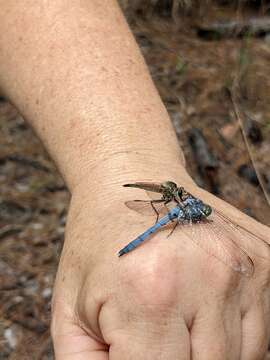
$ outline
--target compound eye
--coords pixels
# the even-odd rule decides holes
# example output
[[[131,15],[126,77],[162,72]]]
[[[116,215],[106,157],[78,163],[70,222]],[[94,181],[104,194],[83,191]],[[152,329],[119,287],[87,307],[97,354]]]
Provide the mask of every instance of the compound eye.
[[[203,211],[206,216],[208,216],[212,213],[212,209],[209,205],[205,205],[204,208],[204,210]]]

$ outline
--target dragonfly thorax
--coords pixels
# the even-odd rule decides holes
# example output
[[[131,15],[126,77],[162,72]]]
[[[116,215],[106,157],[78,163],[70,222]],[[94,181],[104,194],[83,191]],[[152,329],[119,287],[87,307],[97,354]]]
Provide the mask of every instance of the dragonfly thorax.
[[[162,187],[163,199],[166,201],[170,201],[174,199],[177,196],[178,190],[177,184],[171,181],[167,181],[163,183],[162,182],[161,189]]]
[[[191,196],[190,196],[183,202],[184,204],[184,209],[186,220],[197,221],[199,221],[204,219],[208,217],[212,212],[212,208],[208,205],[206,204],[202,201]]]

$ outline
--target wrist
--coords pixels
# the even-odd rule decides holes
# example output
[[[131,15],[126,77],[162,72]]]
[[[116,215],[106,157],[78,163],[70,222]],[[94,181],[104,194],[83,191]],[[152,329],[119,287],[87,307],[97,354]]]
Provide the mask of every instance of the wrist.
[[[146,193],[137,189],[131,192],[122,186],[124,183],[138,181],[161,182],[171,180],[185,186],[194,184],[181,163],[175,164],[162,162],[155,155],[151,156],[136,152],[136,154],[119,154],[93,168],[91,173],[85,173],[84,177],[80,178],[77,184],[72,190],[72,195],[66,231],[65,247],[75,249],[78,253],[82,248],[83,257],[88,259],[87,262],[89,265],[89,258],[95,259],[94,262],[98,261],[99,256],[103,256],[104,252],[115,253],[120,245],[115,246],[115,243],[125,237],[120,235],[127,231],[126,217],[127,213],[127,209],[124,203],[128,200],[137,199],[148,199]],[[130,216],[137,216],[130,211]],[[153,220],[149,216],[150,223]]]
[[[76,176],[76,173],[73,174],[73,186],[71,193],[73,198],[89,198],[93,199],[98,198],[100,203],[113,201],[122,198],[122,193],[126,192],[122,186],[123,184],[137,181],[158,182],[163,182],[169,180],[173,181],[183,186],[194,186],[194,182],[187,172],[183,164],[179,155],[167,152],[138,150],[136,151],[130,151],[126,151],[109,154],[99,161],[97,161],[95,165],[85,169],[80,176]]]

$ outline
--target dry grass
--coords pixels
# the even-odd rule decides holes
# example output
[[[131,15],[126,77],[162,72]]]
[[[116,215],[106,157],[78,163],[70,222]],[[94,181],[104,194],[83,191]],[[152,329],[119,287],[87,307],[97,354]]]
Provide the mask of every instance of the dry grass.
[[[235,10],[240,12],[244,10],[248,6],[253,8],[258,6],[258,2],[254,0],[235,0],[229,1],[215,0],[201,0],[203,1],[195,0],[118,0],[118,1],[125,12],[132,16],[140,9],[140,13],[147,15],[150,11],[151,15],[156,8],[166,7],[171,9],[171,14],[174,18],[177,15],[189,12],[196,13],[204,13],[211,7],[223,5],[230,6]],[[260,8],[262,12],[266,12],[269,8],[269,1],[263,0],[261,4]]]
[[[208,41],[197,37],[196,26],[201,19],[187,16],[176,21],[172,21],[168,17],[162,19],[156,16],[150,16],[145,18],[135,17],[135,21],[132,26],[150,69],[152,76],[177,130],[181,145],[185,152],[188,170],[201,186],[205,186],[197,171],[197,167],[188,143],[188,133],[191,128],[196,127],[203,131],[214,154],[219,161],[218,181],[220,188],[220,196],[237,207],[256,217],[265,223],[269,223],[269,206],[263,195],[262,191],[239,177],[237,172],[241,165],[246,164],[250,165],[250,155],[239,129],[237,119],[234,114],[231,102],[226,93],[226,88],[231,86],[236,75],[239,77],[245,113],[257,121],[263,132],[265,140],[270,138],[269,126],[270,112],[270,106],[266,94],[270,94],[270,78],[267,76],[270,52],[270,46],[261,38],[230,38],[222,40]],[[255,167],[262,173],[267,173],[270,166],[270,152],[269,143],[265,141],[260,146],[251,146],[252,157],[256,163]],[[238,19],[238,13],[229,6],[222,8],[222,13],[218,7],[210,8],[204,19],[204,23],[210,22],[214,19]],[[222,133],[228,126],[237,129],[230,138],[224,139]]]
[[[158,0],[121,0],[123,6],[129,14],[133,29],[146,60],[153,78],[175,126],[181,147],[184,149],[188,171],[199,184],[205,186],[204,180],[199,173],[188,140],[189,130],[197,126],[205,135],[210,150],[217,159],[219,164],[217,179],[221,197],[265,223],[269,221],[269,208],[260,189],[237,175],[238,166],[250,162],[249,154],[238,127],[231,103],[224,89],[232,84],[235,74],[239,75],[244,110],[259,123],[265,139],[270,138],[270,105],[267,94],[270,94],[269,62],[270,56],[270,45],[262,39],[229,39],[217,41],[207,41],[198,37],[193,24],[201,18],[189,15],[204,12],[205,21],[227,17],[237,17],[237,2],[232,1],[230,6],[219,8],[216,1],[207,1],[175,0],[164,17],[157,12]],[[0,357],[4,359],[29,359],[43,360],[54,359],[50,352],[50,343],[48,337],[50,296],[62,244],[66,213],[68,207],[69,195],[60,178],[37,139],[13,108],[8,103],[0,102],[0,125],[3,135],[0,140],[1,156],[0,242],[0,285],[7,288],[1,290],[2,298],[0,306],[0,338],[4,338],[5,331],[10,330],[18,342],[13,350],[7,339],[0,342]],[[259,145],[252,147],[251,151],[260,172],[270,171],[270,146],[266,141]],[[37,168],[35,162],[23,161],[23,158],[38,161],[42,166]],[[178,7],[185,15],[178,21]],[[14,154],[19,154],[18,163],[14,162]],[[144,11],[137,11],[141,6]]]

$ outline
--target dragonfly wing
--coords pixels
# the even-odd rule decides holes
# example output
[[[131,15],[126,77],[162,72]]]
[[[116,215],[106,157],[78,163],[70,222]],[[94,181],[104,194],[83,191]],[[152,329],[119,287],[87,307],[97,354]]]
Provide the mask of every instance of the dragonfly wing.
[[[157,183],[139,182],[135,182],[137,183],[129,184],[125,184],[122,186],[126,187],[130,187],[144,189],[147,194],[149,198],[156,201],[157,200],[161,200],[163,194],[163,190],[164,191],[161,183]]]
[[[147,200],[148,201],[142,200],[136,200],[126,201],[125,204],[128,208],[137,212],[143,215],[153,216],[157,216],[157,215],[154,209],[155,208],[157,212],[160,216],[164,216],[168,213],[169,209],[164,203],[164,201],[159,199],[157,202],[153,201],[151,206],[151,201]]]
[[[163,192],[162,184],[161,183],[141,182],[135,182],[137,183],[129,184],[125,184],[122,186],[127,187],[139,188],[145,190],[150,199],[154,200],[158,200],[162,198]]]
[[[261,258],[269,259],[269,256],[263,256],[270,252],[270,245],[261,235],[256,235],[252,232],[239,224],[235,223],[232,219],[228,218],[226,215],[215,209],[214,210],[217,216],[216,217],[216,223],[220,226],[226,228],[228,232],[236,234],[237,240],[239,244],[249,252]]]
[[[247,252],[237,244],[237,234],[230,232],[228,226],[223,223],[221,224],[217,215],[211,220],[205,219],[200,222],[190,224],[189,226],[185,225],[183,228],[185,233],[187,233],[191,240],[212,256],[213,256],[235,271],[249,277],[254,273],[254,265],[253,261]]]
[[[162,198],[162,197],[161,193],[150,191],[146,190],[146,192],[148,196],[151,200],[157,200]]]
[[[161,193],[161,195],[163,191],[162,189],[162,185],[161,183],[143,182],[135,182],[137,183],[129,184],[125,184],[122,186],[127,187],[131,187],[143,189],[147,191],[152,192]]]

